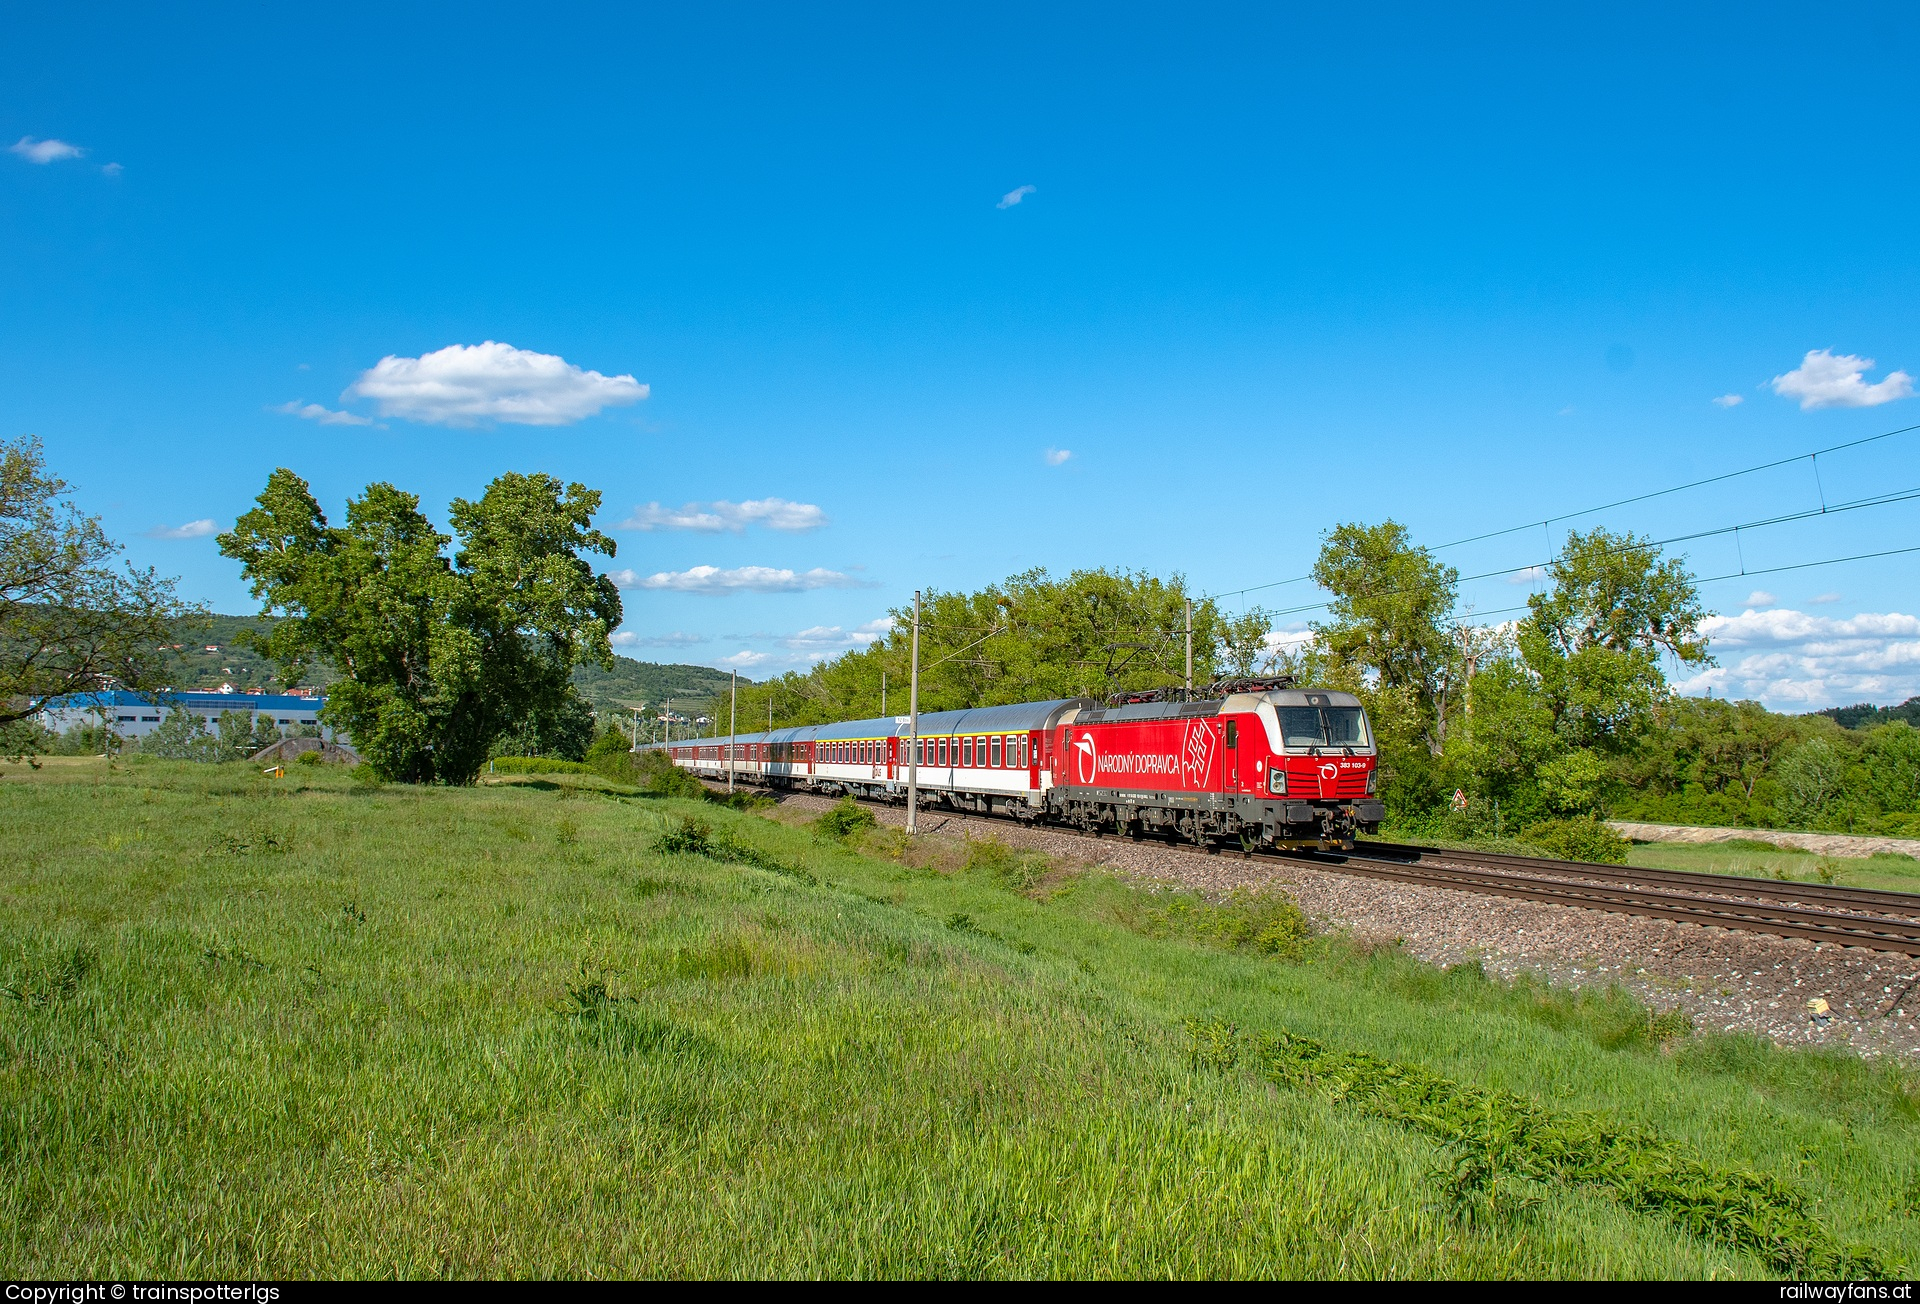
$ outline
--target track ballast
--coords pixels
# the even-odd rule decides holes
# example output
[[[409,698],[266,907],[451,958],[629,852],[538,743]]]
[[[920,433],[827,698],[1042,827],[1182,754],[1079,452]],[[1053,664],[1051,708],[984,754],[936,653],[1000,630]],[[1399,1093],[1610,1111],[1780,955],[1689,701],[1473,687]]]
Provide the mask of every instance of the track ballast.
[[[1920,956],[1920,894],[1614,865],[1380,842],[1359,842],[1351,852],[1241,852],[1242,856],[1404,883],[1750,932]],[[1049,831],[1090,841],[1111,839],[1050,823]],[[1218,851],[1170,841],[1168,847],[1194,854],[1223,854]],[[968,819],[1007,819],[970,812],[942,812]]]

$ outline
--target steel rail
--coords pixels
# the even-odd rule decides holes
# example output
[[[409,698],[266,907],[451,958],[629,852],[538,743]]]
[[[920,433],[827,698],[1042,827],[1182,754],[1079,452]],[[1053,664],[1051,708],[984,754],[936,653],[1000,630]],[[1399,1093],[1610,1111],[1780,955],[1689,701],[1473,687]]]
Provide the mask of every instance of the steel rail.
[[[1356,854],[1317,853],[1301,862],[1343,873],[1610,912],[1662,918],[1691,923],[1920,955],[1920,920],[1900,920],[1753,902],[1707,895],[1569,881],[1506,871],[1373,858]]]

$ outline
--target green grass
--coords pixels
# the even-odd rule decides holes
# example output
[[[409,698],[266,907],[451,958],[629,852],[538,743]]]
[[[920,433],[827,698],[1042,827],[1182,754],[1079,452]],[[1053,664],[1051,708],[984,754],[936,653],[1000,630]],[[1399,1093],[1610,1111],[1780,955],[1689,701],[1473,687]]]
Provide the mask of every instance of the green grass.
[[[1904,1069],[1838,1054],[1788,1053],[1748,1039],[1695,1037],[1617,991],[1574,995],[1301,933],[1284,903],[1147,889],[986,844],[904,843],[889,830],[831,832],[683,799],[650,799],[582,775],[539,776],[466,790],[375,789],[322,769],[273,780],[241,767],[88,764],[0,772],[0,1271],[9,1277],[442,1275],[1333,1276],[1752,1276],[1856,1253],[1894,1268],[1920,1261],[1920,1098]],[[1785,1241],[1726,1232],[1740,1199]]]
[[[1785,849],[1757,838],[1705,844],[1656,843],[1635,844],[1630,850],[1628,863],[1635,866],[1820,883],[1822,864],[1840,885],[1920,893],[1920,862],[1905,856],[1882,854],[1869,857],[1823,856],[1796,849]]]

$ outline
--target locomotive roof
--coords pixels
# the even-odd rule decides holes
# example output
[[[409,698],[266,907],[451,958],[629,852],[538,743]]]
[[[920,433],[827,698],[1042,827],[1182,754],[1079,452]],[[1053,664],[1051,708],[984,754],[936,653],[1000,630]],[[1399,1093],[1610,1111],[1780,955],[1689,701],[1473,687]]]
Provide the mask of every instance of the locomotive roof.
[[[1219,714],[1224,704],[1220,699],[1186,701],[1166,701],[1135,703],[1115,707],[1080,711],[1075,723],[1108,723],[1186,718],[1209,717]]]
[[[1279,689],[1260,692],[1232,693],[1223,699],[1175,700],[1134,703],[1101,709],[1082,709],[1074,723],[1113,723],[1210,717],[1220,714],[1252,711],[1263,701],[1282,707],[1329,706],[1351,707],[1360,706],[1359,700],[1351,694],[1334,690],[1312,689]]]

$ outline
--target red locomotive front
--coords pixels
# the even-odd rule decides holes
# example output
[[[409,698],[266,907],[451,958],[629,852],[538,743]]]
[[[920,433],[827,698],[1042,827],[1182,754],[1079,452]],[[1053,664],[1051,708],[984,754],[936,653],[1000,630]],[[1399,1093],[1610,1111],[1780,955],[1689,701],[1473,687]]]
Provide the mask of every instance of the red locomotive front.
[[[1259,685],[1228,685],[1228,691],[1204,700],[1148,700],[1080,710],[1056,728],[1049,748],[1050,804],[1066,820],[1091,830],[1111,829],[1137,836],[1160,831],[1211,847],[1232,841],[1244,846],[1351,848],[1355,832],[1372,832],[1385,813],[1375,794],[1376,746],[1359,699],[1338,691]]]

